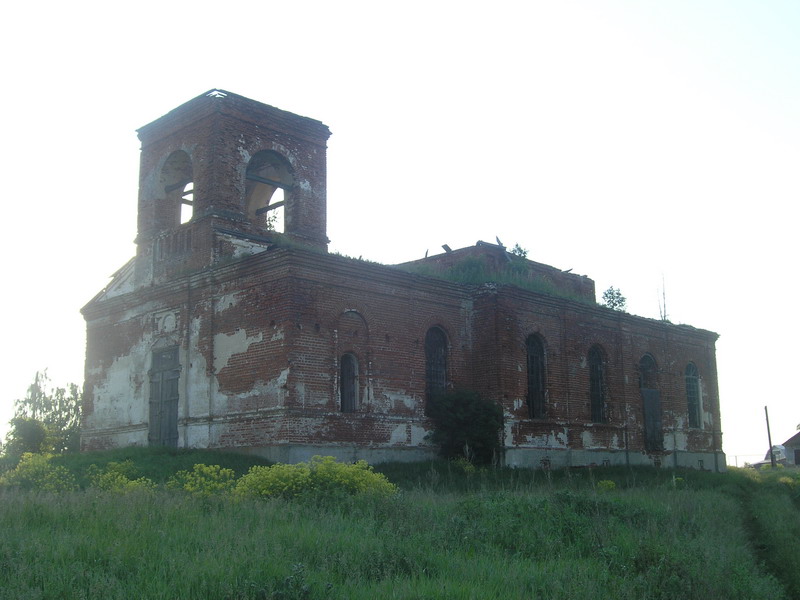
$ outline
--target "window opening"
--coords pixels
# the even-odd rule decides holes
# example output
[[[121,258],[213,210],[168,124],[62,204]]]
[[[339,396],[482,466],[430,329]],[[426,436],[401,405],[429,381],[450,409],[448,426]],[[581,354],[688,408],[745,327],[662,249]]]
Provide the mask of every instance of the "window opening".
[[[193,216],[193,182],[188,182],[184,187],[181,199],[181,208],[180,223],[183,224],[189,222]]]
[[[263,216],[263,223],[266,229],[270,231],[283,232],[285,229],[284,219],[285,209],[285,190],[278,188],[274,193],[270,202],[270,206],[256,211],[256,215]]]
[[[246,203],[248,215],[252,220],[267,229],[279,232],[284,231],[284,220],[285,207],[290,193],[294,184],[293,176],[288,163],[285,158],[273,151],[262,151],[255,154],[246,168]]]
[[[649,389],[656,389],[657,385],[656,380],[656,365],[654,359],[648,354],[642,357],[639,364],[639,378],[640,388]]]
[[[588,357],[590,381],[590,394],[591,416],[592,421],[598,423],[606,422],[605,405],[605,377],[604,375],[605,367],[601,350],[595,346],[590,349]]]
[[[530,418],[545,418],[545,395],[546,391],[545,382],[545,358],[544,347],[541,340],[538,336],[532,335],[527,338],[526,344],[527,354],[527,399]]]
[[[699,377],[698,371],[696,367],[693,363],[689,363],[686,368],[685,373],[685,380],[687,400],[689,427],[694,428],[700,428],[702,420],[701,417],[701,405],[700,400]]]
[[[163,230],[173,228],[178,225],[188,222],[193,216],[194,195],[193,188],[193,174],[191,160],[188,154],[183,151],[174,151],[166,160],[161,172],[161,182],[164,192],[164,198],[160,201],[161,205],[158,211],[159,228]]]
[[[342,355],[340,367],[340,390],[341,412],[355,412],[358,401],[358,363],[356,357],[350,353]]]
[[[648,354],[641,358],[639,364],[640,391],[642,396],[644,419],[645,449],[649,452],[657,452],[663,450],[663,436],[661,410],[660,393],[657,387],[657,367],[654,359]]]
[[[437,327],[434,327],[428,330],[425,340],[426,378],[426,401],[434,397],[443,394],[447,391],[447,339],[443,330]]]

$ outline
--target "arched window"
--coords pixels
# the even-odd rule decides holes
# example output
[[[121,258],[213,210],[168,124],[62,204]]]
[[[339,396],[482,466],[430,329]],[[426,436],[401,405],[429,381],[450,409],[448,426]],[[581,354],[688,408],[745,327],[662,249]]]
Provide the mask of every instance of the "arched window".
[[[438,395],[445,393],[447,389],[447,338],[443,330],[438,327],[433,327],[428,330],[425,339],[426,391],[426,401]]]
[[[699,382],[699,375],[696,367],[693,363],[689,363],[686,368],[685,373],[685,379],[687,402],[688,407],[689,427],[694,428],[700,428],[702,420],[701,415],[700,389]]]
[[[527,359],[527,399],[530,418],[544,418],[546,413],[545,400],[546,393],[545,370],[545,359],[544,346],[539,336],[535,335],[531,335],[526,339]]]
[[[661,410],[660,393],[657,387],[657,367],[655,361],[651,355],[647,354],[640,359],[639,366],[639,376],[640,392],[642,396],[644,421],[645,449],[649,452],[659,452],[663,450],[663,436]]]
[[[246,185],[245,200],[248,217],[255,223],[267,229],[280,232],[284,231],[284,210],[294,183],[291,167],[286,159],[275,151],[260,151],[251,158],[246,171]]]
[[[193,218],[194,197],[192,164],[189,155],[183,151],[176,151],[169,155],[162,168],[160,182],[164,195],[163,205],[158,208],[157,212],[160,229],[170,229],[180,224],[185,223]]]
[[[340,366],[340,390],[341,412],[355,412],[358,404],[358,361],[354,354],[350,353],[346,353],[341,357]]]
[[[657,369],[655,361],[651,355],[647,354],[640,359],[639,368],[639,378],[640,388],[645,389],[657,389]]]
[[[598,346],[594,346],[589,350],[588,357],[589,374],[590,384],[589,389],[591,413],[591,418],[593,422],[600,423],[606,421],[605,400],[605,363],[602,351]]]

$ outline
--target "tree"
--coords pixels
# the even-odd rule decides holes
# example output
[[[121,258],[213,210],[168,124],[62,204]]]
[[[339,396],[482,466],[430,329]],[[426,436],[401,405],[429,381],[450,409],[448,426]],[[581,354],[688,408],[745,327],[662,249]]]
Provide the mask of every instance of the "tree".
[[[517,243],[510,252],[514,256],[522,258],[527,258],[528,250],[522,247]]]
[[[68,384],[66,388],[57,387],[53,390],[46,370],[37,373],[24,398],[15,401],[15,415],[9,422],[11,428],[8,434],[5,450],[7,454],[20,454],[24,452],[51,452],[60,453],[79,450],[82,395],[79,387],[73,383]]]
[[[482,464],[489,464],[500,455],[501,448],[501,432],[503,425],[503,410],[497,403],[481,398],[476,392],[462,391],[456,391],[431,398],[428,404],[428,414],[434,423],[434,429],[430,439],[440,447],[440,454],[447,458],[465,458],[471,462]]]
[[[12,418],[9,422],[11,428],[7,436],[7,441],[5,449],[7,455],[18,457],[25,453],[40,453],[48,451],[47,443],[48,433],[46,426],[40,421],[29,417],[20,416]]]
[[[619,289],[612,286],[607,289],[603,294],[603,305],[611,309],[618,311],[625,312],[626,306],[626,298],[621,293]]]

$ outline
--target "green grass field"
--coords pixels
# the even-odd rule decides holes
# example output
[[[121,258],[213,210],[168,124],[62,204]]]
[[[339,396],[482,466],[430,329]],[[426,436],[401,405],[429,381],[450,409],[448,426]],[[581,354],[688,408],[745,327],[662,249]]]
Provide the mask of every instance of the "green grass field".
[[[800,472],[785,470],[763,473],[733,469],[726,474],[648,469],[587,469],[555,472],[503,469],[478,470],[461,463],[390,464],[376,468],[401,487],[395,496],[360,495],[327,497],[318,494],[291,500],[236,499],[228,495],[194,496],[164,487],[170,476],[197,463],[220,464],[242,476],[257,459],[224,453],[196,452],[167,453],[133,449],[53,458],[76,476],[83,489],[58,494],[0,486],[0,598],[207,599],[211,600],[360,598],[649,599],[800,599]],[[140,474],[159,484],[157,490],[105,491],[89,486],[89,465],[131,459]]]

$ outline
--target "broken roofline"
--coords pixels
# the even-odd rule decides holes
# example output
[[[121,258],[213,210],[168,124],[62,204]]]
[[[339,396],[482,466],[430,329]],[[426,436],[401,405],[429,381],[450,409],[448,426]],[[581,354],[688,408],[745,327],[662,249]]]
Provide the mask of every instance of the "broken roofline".
[[[397,265],[398,268],[419,274],[448,279],[458,283],[471,284],[491,283],[510,284],[532,291],[572,299],[580,302],[596,304],[594,281],[586,276],[563,271],[554,267],[511,254],[501,245],[478,241],[475,245],[451,251],[445,244],[445,253],[426,257]]]

